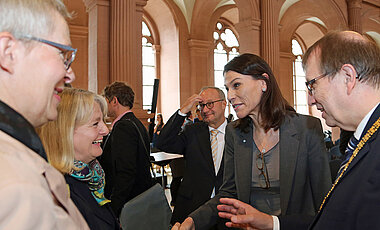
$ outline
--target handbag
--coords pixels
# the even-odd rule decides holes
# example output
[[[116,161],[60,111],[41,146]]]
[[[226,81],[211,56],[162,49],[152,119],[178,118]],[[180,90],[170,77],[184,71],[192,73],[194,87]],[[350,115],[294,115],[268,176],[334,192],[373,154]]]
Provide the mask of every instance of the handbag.
[[[167,230],[169,229],[172,212],[165,195],[163,187],[157,183],[144,192],[127,202],[123,207],[120,216],[120,222],[123,230]],[[132,120],[127,119],[132,122],[136,128],[143,143],[145,142],[140,131],[137,126]],[[150,155],[145,146],[143,145],[146,151],[148,159],[150,159]],[[150,167],[153,173],[154,177],[156,177],[151,165],[150,163]]]
[[[158,183],[153,186],[144,192],[134,198],[125,204],[121,212],[120,218],[120,222],[123,230],[168,230],[169,228],[171,216],[172,213],[168,203],[163,189]]]

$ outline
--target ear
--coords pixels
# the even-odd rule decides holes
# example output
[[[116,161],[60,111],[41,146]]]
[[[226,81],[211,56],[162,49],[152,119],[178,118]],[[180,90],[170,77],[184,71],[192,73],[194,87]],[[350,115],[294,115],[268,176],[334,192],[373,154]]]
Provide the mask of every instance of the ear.
[[[261,88],[264,93],[267,89],[267,84],[265,80],[260,80],[261,84]],[[267,73],[263,73],[262,76],[269,80],[269,77]]]
[[[13,74],[14,72],[14,66],[15,54],[16,44],[17,40],[13,37],[13,35],[8,32],[0,32],[0,68],[4,71],[8,72],[9,74]]]
[[[356,85],[358,80],[356,77],[357,77],[357,73],[354,67],[350,64],[344,64],[341,68],[341,72],[344,78],[344,83],[346,86],[348,96],[349,95],[351,94]]]
[[[116,96],[114,96],[111,101],[112,105],[116,105],[119,104],[118,100]]]

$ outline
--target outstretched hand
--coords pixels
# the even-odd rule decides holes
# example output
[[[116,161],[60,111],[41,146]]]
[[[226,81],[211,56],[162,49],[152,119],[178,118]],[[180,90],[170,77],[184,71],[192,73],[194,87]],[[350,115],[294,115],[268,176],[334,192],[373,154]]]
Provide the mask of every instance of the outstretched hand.
[[[220,201],[222,204],[217,206],[219,213],[219,217],[228,219],[231,221],[226,223],[226,227],[231,227],[244,229],[251,230],[273,230],[273,218],[269,215],[261,212],[249,205],[236,199],[228,198],[221,198]]]

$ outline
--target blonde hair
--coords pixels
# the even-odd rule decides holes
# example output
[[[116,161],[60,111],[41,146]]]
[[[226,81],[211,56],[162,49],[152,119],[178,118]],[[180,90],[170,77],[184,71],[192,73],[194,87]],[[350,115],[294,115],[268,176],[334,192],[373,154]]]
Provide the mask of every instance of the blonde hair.
[[[93,113],[94,104],[95,102],[99,104],[104,117],[107,111],[107,104],[104,98],[94,93],[85,90],[70,88],[65,88],[61,94],[61,101],[58,107],[58,117],[56,121],[51,121],[39,128],[37,130],[45,149],[50,163],[58,170],[63,173],[68,173],[73,169],[74,155],[73,135],[75,127],[85,124],[90,120]]]
[[[64,18],[71,18],[71,14],[67,10],[64,4],[61,0],[0,0],[0,33],[5,31],[9,32],[19,39],[25,35],[42,36],[47,35],[53,32],[55,27],[54,22],[55,22],[54,18],[57,12]]]

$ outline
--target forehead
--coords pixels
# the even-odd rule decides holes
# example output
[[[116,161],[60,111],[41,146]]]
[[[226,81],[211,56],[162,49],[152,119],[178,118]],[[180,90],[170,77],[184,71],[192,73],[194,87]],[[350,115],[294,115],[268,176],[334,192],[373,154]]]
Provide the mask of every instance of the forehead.
[[[219,99],[219,94],[217,90],[213,89],[207,89],[203,91],[200,95],[205,101],[217,99]]]
[[[225,73],[225,85],[227,85],[232,84],[230,83],[236,79],[243,80],[243,81],[248,80],[253,80],[253,77],[249,75],[240,74],[240,73],[233,71],[227,71],[229,72]]]
[[[305,66],[306,75],[306,79],[307,81],[312,79],[322,74],[320,68],[320,63],[319,56],[318,52],[315,51],[310,54],[310,55]]]
[[[67,22],[62,15],[55,11],[53,14],[52,19],[54,22],[54,27],[53,32],[49,35],[49,39],[55,42],[60,43],[66,45],[71,45],[69,28]]]

